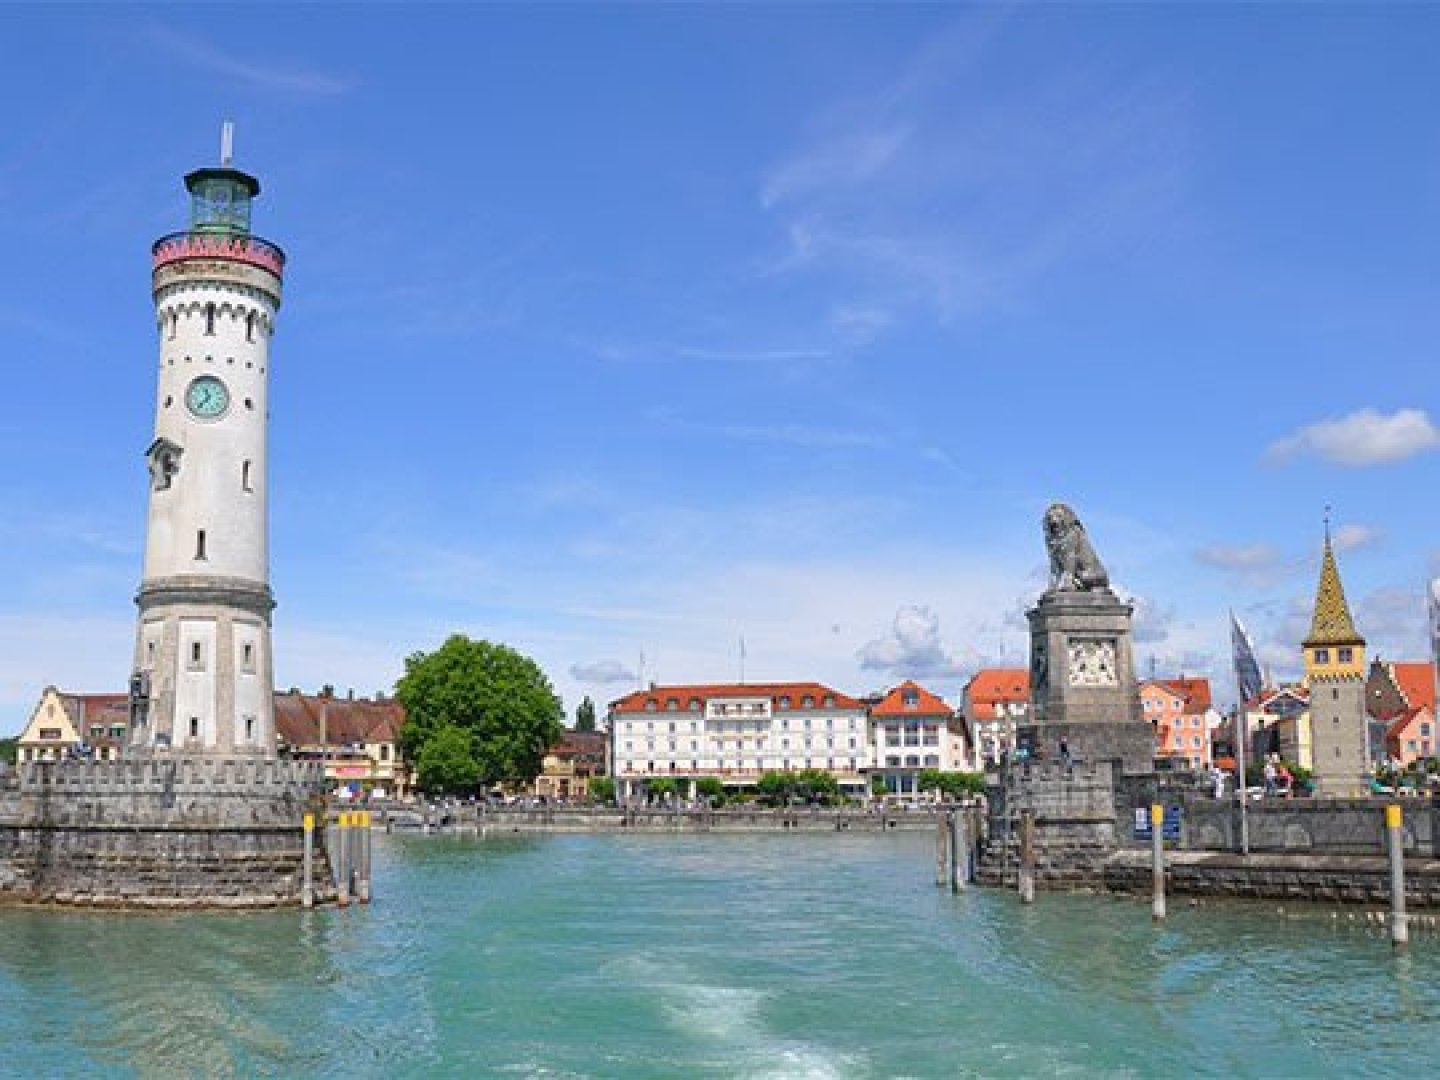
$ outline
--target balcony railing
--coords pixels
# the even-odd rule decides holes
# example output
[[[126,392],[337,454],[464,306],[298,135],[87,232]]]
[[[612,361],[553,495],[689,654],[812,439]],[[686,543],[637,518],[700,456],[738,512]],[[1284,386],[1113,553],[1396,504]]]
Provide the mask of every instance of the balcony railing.
[[[153,267],[157,268],[183,259],[196,258],[217,258],[243,262],[282,276],[286,257],[282,248],[256,236],[215,233],[182,232],[168,235],[157,240],[152,248]]]

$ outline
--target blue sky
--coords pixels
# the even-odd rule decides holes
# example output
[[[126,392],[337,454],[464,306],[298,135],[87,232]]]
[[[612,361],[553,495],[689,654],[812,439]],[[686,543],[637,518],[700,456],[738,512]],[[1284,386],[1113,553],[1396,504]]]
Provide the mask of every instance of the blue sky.
[[[673,682],[734,679],[744,636],[747,678],[817,678],[854,693],[915,677],[953,698],[976,664],[1025,658],[1024,610],[1044,584],[1040,513],[1056,498],[1074,504],[1121,589],[1138,599],[1137,660],[1145,671],[1227,674],[1225,611],[1241,611],[1279,675],[1294,667],[1315,583],[1324,507],[1332,505],[1342,571],[1362,630],[1384,656],[1424,656],[1424,582],[1440,570],[1435,508],[1440,275],[1439,9],[1419,6],[315,7],[0,7],[6,130],[0,146],[0,329],[11,387],[4,399],[0,731],[18,730],[42,687],[120,689],[127,674],[142,546],[156,342],[148,291],[148,245],[186,221],[182,173],[216,160],[220,120],[237,122],[237,164],[262,178],[254,231],[285,246],[291,261],[272,363],[272,552],[278,685],[390,688],[406,655],[456,630],[509,643],[539,659],[567,701],[613,699],[643,677]]]

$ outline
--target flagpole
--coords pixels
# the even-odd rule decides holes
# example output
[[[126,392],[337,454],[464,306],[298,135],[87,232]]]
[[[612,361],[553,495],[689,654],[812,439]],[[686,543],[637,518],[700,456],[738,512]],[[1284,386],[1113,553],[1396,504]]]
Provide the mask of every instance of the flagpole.
[[[1247,692],[1249,684],[1259,684],[1258,665],[1246,633],[1231,609],[1232,654],[1237,692],[1237,703],[1234,727],[1237,770],[1237,792],[1240,808],[1240,845],[1242,855],[1249,855],[1248,804],[1245,753],[1247,740]],[[1256,685],[1257,698],[1263,687]],[[1254,668],[1247,678],[1246,668]]]
[[[1247,727],[1246,704],[1244,698],[1244,691],[1237,676],[1237,712],[1235,724],[1236,736],[1236,752],[1238,776],[1237,789],[1240,801],[1240,839],[1242,855],[1249,855],[1248,809],[1245,750]]]

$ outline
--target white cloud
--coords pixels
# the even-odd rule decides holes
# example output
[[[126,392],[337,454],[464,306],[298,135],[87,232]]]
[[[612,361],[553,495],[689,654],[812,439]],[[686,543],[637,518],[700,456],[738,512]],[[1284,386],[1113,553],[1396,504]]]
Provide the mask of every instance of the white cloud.
[[[1335,529],[1332,535],[1332,545],[1337,552],[1351,551],[1375,545],[1382,539],[1383,533],[1379,528],[1361,524],[1344,524]]]
[[[1229,571],[1251,572],[1269,570],[1280,564],[1281,554],[1277,549],[1265,544],[1234,546],[1214,545],[1200,549],[1195,553],[1196,559],[1206,565]]]
[[[637,676],[635,672],[616,659],[602,659],[593,662],[572,664],[569,669],[570,676],[579,683],[606,685],[637,682]]]
[[[908,605],[900,608],[895,615],[890,634],[886,637],[870,641],[856,653],[862,669],[886,672],[895,677],[924,679],[960,675],[966,668],[959,658],[949,653],[941,637],[939,618],[926,606]]]
[[[1268,448],[1267,455],[1272,461],[1285,462],[1301,456],[1313,456],[1333,464],[1351,467],[1366,467],[1395,463],[1440,445],[1440,431],[1422,409],[1401,409],[1389,415],[1367,408],[1343,417],[1321,421],[1302,428],[1293,434],[1275,442]]]

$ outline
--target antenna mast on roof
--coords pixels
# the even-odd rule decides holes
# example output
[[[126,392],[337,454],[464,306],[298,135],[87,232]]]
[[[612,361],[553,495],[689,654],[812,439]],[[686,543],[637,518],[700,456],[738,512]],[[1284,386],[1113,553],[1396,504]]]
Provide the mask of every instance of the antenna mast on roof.
[[[229,168],[233,160],[233,144],[234,126],[232,121],[226,121],[222,123],[220,161],[222,167]]]

